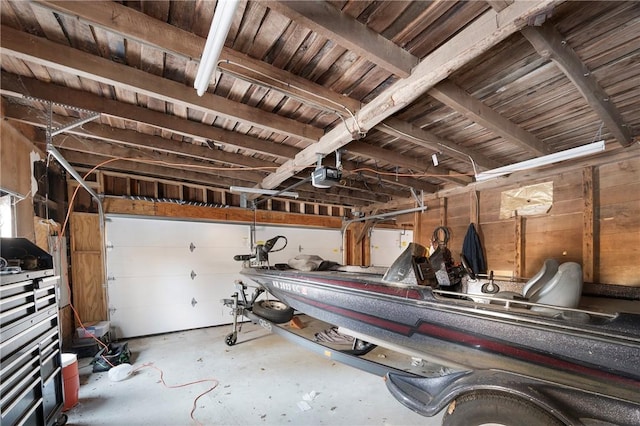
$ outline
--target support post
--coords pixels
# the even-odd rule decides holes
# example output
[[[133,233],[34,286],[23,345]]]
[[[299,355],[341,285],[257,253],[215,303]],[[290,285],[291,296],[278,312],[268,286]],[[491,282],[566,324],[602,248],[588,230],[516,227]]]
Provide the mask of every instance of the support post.
[[[596,215],[594,179],[594,167],[585,167],[582,171],[583,207],[583,235],[582,239],[583,243],[582,254],[583,278],[585,282],[593,283],[595,281],[596,263],[596,249],[595,245],[598,240],[597,235]]]
[[[515,216],[515,245],[514,272],[515,276],[520,277],[524,276],[525,272],[525,226],[525,218],[522,216]]]

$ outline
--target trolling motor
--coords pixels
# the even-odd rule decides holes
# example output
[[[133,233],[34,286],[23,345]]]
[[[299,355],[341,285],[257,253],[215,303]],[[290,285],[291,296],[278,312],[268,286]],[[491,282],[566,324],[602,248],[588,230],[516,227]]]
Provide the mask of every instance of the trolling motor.
[[[275,252],[283,250],[287,244],[287,238],[283,236],[279,235],[266,241],[264,244],[260,244],[256,245],[255,253],[251,254],[239,255],[234,255],[234,260],[239,261],[248,261],[259,265],[268,264],[268,252]],[[273,250],[274,247],[280,239],[284,239],[284,245],[280,248],[276,250]]]

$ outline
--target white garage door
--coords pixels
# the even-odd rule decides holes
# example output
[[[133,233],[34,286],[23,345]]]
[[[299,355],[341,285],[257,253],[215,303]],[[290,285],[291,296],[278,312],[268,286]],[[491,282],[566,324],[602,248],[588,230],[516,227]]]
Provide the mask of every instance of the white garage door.
[[[375,266],[390,266],[395,260],[406,248],[413,240],[413,231],[401,230],[373,229],[370,240],[371,246],[371,264]]]
[[[271,264],[280,263],[287,263],[289,259],[293,258],[299,254],[318,255],[323,259],[342,263],[342,235],[340,230],[319,229],[266,226],[256,226],[255,238],[257,242],[263,242],[276,236],[281,235],[287,238],[287,245],[284,250],[270,254],[269,260]],[[281,247],[281,241],[274,246],[274,249]]]
[[[240,278],[241,263],[233,260],[234,255],[250,252],[249,226],[212,223],[109,216],[106,224],[108,296],[111,323],[116,329],[117,337],[132,337],[230,323],[229,309],[223,307],[219,300],[230,296],[234,290],[233,281]]]

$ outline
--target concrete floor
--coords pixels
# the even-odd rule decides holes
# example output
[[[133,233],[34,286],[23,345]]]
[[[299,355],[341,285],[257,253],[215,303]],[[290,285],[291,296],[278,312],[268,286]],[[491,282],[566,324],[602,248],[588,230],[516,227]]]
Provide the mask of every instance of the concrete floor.
[[[292,343],[279,336],[270,334],[259,326],[247,323],[240,334],[236,346],[228,347],[223,339],[231,330],[230,325],[128,340],[133,354],[132,364],[134,368],[150,363],[164,372],[164,381],[170,386],[212,378],[219,382],[217,387],[198,400],[193,421],[190,416],[194,399],[213,385],[211,381],[190,386],[170,389],[161,384],[159,371],[150,367],[143,367],[125,380],[118,382],[111,381],[106,373],[91,373],[90,359],[79,359],[80,379],[79,404],[67,412],[69,425],[290,425],[441,425],[442,413],[432,418],[420,416],[397,402],[387,390],[382,378],[333,361]],[[313,391],[316,395],[303,410],[298,404]]]

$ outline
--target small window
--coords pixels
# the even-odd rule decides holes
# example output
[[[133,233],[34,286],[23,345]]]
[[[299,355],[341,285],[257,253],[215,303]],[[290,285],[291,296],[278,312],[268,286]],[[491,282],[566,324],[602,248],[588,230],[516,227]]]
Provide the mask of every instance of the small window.
[[[0,191],[0,237],[11,238],[9,237],[14,237],[14,220],[15,216],[14,207],[14,197],[11,195],[3,191]]]

